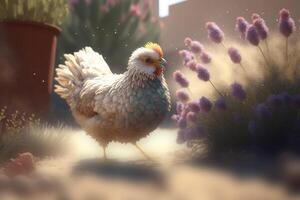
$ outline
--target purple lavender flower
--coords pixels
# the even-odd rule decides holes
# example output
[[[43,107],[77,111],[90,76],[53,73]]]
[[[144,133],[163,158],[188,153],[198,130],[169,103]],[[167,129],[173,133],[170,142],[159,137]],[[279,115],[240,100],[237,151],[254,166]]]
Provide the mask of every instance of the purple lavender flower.
[[[245,91],[242,86],[242,85],[236,82],[232,84],[231,87],[231,92],[232,96],[233,96],[238,99],[242,101],[246,99],[246,95],[247,96]]]
[[[207,22],[206,24],[206,28],[208,32],[208,36],[213,42],[217,43],[221,43],[223,41],[224,37],[224,33],[215,22]]]
[[[220,110],[226,110],[227,108],[227,106],[226,101],[224,97],[220,97],[215,103],[216,108]]]
[[[211,57],[207,52],[203,51],[202,52],[200,56],[201,61],[205,64],[209,64],[211,61]]]
[[[177,122],[177,126],[181,129],[183,129],[187,127],[187,122],[186,117],[181,116],[178,120]]]
[[[208,113],[211,109],[212,108],[212,104],[210,100],[209,99],[205,97],[201,97],[199,101],[199,103],[201,111]]]
[[[184,40],[184,42],[185,46],[190,47],[192,42],[192,39],[190,37],[186,37]]]
[[[253,25],[249,25],[246,32],[246,39],[253,45],[258,46],[260,41],[259,35],[257,31],[255,26]]]
[[[280,20],[279,23],[279,29],[282,34],[286,37],[288,37],[294,32],[295,28],[295,23],[293,19],[291,18],[290,18],[286,20]]]
[[[186,102],[189,101],[190,98],[189,95],[185,90],[181,89],[176,91],[176,96],[178,100],[182,102]]]
[[[267,26],[265,22],[262,18],[257,18],[259,19],[255,19],[253,23],[253,24],[256,28],[258,34],[261,40],[265,40],[268,36],[269,32],[269,28]]]
[[[244,39],[245,39],[247,27],[249,26],[249,23],[245,20],[246,19],[242,17],[238,17],[236,20],[236,28],[241,34],[241,38]]]
[[[190,51],[186,50],[181,50],[179,51],[179,55],[181,55],[182,56],[184,65],[185,65],[190,61],[194,59],[194,57],[192,53]]]
[[[228,54],[233,63],[240,63],[242,58],[241,57],[240,53],[239,53],[238,49],[234,48],[235,47],[230,47],[228,50]]]
[[[183,49],[184,50],[180,50],[179,53],[180,56],[185,57],[189,55],[190,53],[191,55],[191,52],[187,50]]]
[[[185,77],[183,73],[182,73],[178,70],[177,70],[173,73],[173,77],[176,82],[182,87],[187,87],[189,86],[189,82],[187,78]]]
[[[197,121],[197,117],[196,113],[189,111],[191,112],[188,112],[186,117],[187,119],[187,121],[192,122],[196,122]]]
[[[286,9],[281,9],[279,13],[279,29],[282,34],[286,37],[288,37],[294,32],[295,28],[295,24],[294,20],[290,17],[290,14],[288,10]]]
[[[180,117],[180,115],[175,114],[174,113],[171,117],[172,120],[176,122],[178,122],[178,121]]]
[[[268,106],[263,103],[258,104],[255,108],[255,112],[259,117],[263,118],[267,118],[271,116],[271,113],[268,107]]]
[[[196,71],[196,68],[197,64],[195,60],[191,60],[185,65],[192,71]]]
[[[205,81],[209,81],[210,77],[210,75],[207,69],[206,70],[203,66],[202,67],[199,63],[196,68],[196,69],[198,76],[199,79]]]
[[[270,95],[267,100],[268,104],[272,106],[274,108],[281,106],[282,106],[283,102],[279,95]]]
[[[196,54],[199,53],[201,53],[203,51],[204,47],[199,41],[192,41],[190,45],[191,51]]]
[[[255,13],[253,13],[251,17],[252,21],[254,22],[256,20],[261,18],[261,16],[259,14]]]
[[[192,112],[197,113],[200,111],[200,104],[199,106],[198,102],[192,101],[193,102],[189,102],[188,105],[189,108]]]
[[[176,102],[176,112],[177,114],[181,114],[183,111],[184,107],[183,103],[179,102]]]
[[[280,10],[279,13],[279,18],[284,20],[288,20],[286,19],[290,18],[290,14],[289,10],[288,10],[284,8]]]

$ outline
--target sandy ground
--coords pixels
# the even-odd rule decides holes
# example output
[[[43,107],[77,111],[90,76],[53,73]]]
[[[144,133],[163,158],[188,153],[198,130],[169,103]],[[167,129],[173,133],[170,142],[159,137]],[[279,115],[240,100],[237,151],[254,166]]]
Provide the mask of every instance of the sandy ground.
[[[52,188],[49,186],[48,190],[35,195],[27,196],[24,194],[15,199],[35,199],[42,200],[46,199],[69,200],[154,200],[200,200],[292,200],[300,199],[299,196],[289,194],[282,185],[268,182],[260,178],[241,178],[227,172],[202,166],[193,166],[185,164],[173,164],[175,152],[181,152],[185,151],[185,147],[177,145],[175,141],[176,137],[175,130],[158,129],[155,133],[144,139],[139,143],[149,155],[150,155],[156,160],[155,162],[145,161],[140,153],[132,145],[123,145],[115,143],[110,145],[108,151],[108,156],[112,159],[108,162],[104,162],[101,158],[102,154],[101,148],[90,138],[80,131],[74,135],[71,141],[73,147],[70,152],[66,152],[66,156],[59,158],[43,160],[38,163],[37,174],[46,174],[57,181]],[[13,198],[2,195],[0,200],[13,199]],[[34,177],[29,180],[34,182]]]

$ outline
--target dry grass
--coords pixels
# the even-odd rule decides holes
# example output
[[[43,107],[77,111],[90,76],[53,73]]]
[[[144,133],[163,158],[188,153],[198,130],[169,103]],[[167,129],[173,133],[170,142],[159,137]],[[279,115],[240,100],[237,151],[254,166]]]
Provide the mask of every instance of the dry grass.
[[[56,127],[49,126],[44,124],[37,118],[33,115],[30,115],[16,111],[14,113],[10,114],[7,113],[6,108],[2,108],[0,112],[0,164],[14,157],[19,153],[27,152],[31,152],[35,156],[39,157],[52,156],[60,154],[64,150],[67,145],[69,135],[70,131],[62,126]]]

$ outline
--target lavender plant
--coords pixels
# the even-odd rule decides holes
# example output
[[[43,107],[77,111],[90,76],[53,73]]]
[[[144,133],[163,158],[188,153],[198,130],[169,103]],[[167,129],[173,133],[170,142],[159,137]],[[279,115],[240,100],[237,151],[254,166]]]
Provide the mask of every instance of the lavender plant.
[[[250,72],[253,66],[244,61],[243,55],[248,54],[235,46],[227,46],[225,34],[215,22],[208,22],[206,26],[209,40],[214,43],[216,48],[220,45],[224,54],[228,56],[233,69],[237,64],[241,71],[233,75],[234,79],[231,84],[226,85],[214,84],[217,74],[211,73],[211,68],[214,63],[214,55],[209,54],[205,47],[198,41],[188,38],[183,41],[187,49],[180,50],[179,54],[182,58],[185,69],[174,72],[174,79],[181,88],[176,92],[177,101],[176,113],[172,117],[178,127],[178,133],[177,142],[181,144],[186,143],[194,153],[206,152],[214,156],[221,156],[225,153],[241,153],[245,152],[275,156],[284,151],[292,151],[300,154],[300,75],[297,68],[300,60],[297,54],[297,42],[291,42],[292,33],[296,31],[295,24],[288,10],[282,9],[279,13],[278,28],[280,33],[271,32],[264,19],[254,12],[251,24],[243,17],[238,17],[236,21],[236,29],[239,33],[244,44],[249,43],[247,47],[258,51],[251,58],[252,64],[257,62],[262,79],[258,78]],[[214,94],[210,97],[206,96],[195,97],[191,89],[192,85],[188,75],[184,75],[182,71],[195,74],[199,80],[211,85]],[[268,45],[271,39],[283,45],[274,47]],[[235,79],[242,75],[241,82]]]

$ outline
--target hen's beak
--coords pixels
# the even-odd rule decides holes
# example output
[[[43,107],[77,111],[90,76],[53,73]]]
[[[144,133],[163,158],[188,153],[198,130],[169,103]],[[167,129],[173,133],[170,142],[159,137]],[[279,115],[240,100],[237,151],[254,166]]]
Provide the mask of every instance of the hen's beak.
[[[163,58],[162,58],[158,61],[160,62],[157,62],[155,66],[156,68],[156,69],[154,73],[158,76],[160,76],[163,71],[164,71],[166,66],[167,66],[167,63],[165,59]]]

